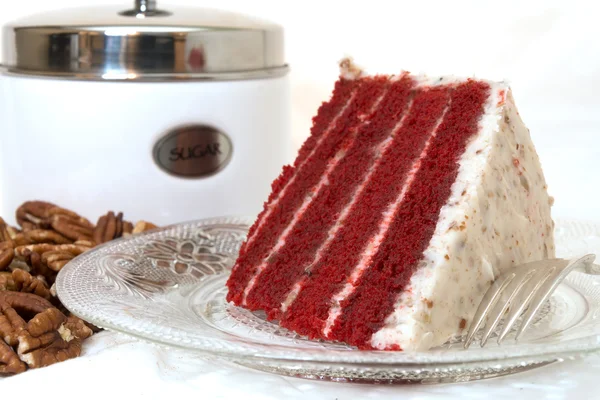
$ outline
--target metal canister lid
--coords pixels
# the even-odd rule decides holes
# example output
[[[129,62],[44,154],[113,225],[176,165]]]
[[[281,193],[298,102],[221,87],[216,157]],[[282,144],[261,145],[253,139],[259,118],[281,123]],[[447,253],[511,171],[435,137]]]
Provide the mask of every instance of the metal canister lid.
[[[194,79],[221,80],[266,78],[284,75],[288,69],[284,57],[283,27],[264,20],[241,14],[212,9],[181,7],[163,9],[158,7],[155,0],[136,0],[133,8],[106,7],[76,8],[31,16],[3,26],[3,55],[0,63],[4,71],[14,74],[93,80],[171,80]]]

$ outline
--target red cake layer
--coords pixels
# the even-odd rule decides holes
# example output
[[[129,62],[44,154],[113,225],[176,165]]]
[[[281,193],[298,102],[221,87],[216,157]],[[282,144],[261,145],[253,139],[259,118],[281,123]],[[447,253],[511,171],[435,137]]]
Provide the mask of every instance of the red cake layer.
[[[266,206],[256,223],[249,233],[247,243],[252,243],[252,246],[242,246],[237,260],[227,284],[229,288],[227,300],[240,304],[242,300],[244,289],[255,274],[259,264],[267,255],[291,220],[296,210],[301,204],[305,194],[316,184],[327,167],[327,163],[334,155],[338,146],[346,135],[347,130],[359,122],[357,115],[359,104],[352,96],[355,91],[361,93],[368,90],[368,86],[364,86],[362,80],[358,81],[341,79],[336,85],[336,89],[332,98],[328,104],[322,106],[313,126],[312,133],[309,139],[310,143],[303,145],[295,165],[295,180],[297,184],[290,186],[290,190],[285,191],[270,213]],[[259,235],[261,239],[254,244],[252,238]],[[336,121],[337,114],[343,111],[345,106],[345,110]],[[300,159],[305,159],[310,162],[300,163]],[[258,224],[262,222],[262,229],[258,229]],[[318,141],[319,145],[315,148],[311,149]],[[317,140],[323,135],[322,141]]]
[[[272,185],[272,192],[241,250],[227,285],[229,289],[227,300],[253,310],[265,310],[269,319],[279,319],[281,325],[304,335],[342,341],[365,349],[370,348],[370,339],[392,312],[399,295],[406,286],[433,235],[442,206],[447,202],[458,171],[458,161],[470,139],[477,131],[484,104],[489,95],[489,85],[474,81],[433,86],[417,85],[407,74],[392,81],[385,77],[340,78],[330,101],[322,105],[313,121],[311,135],[303,145],[293,167],[285,167],[281,175]],[[331,318],[334,297],[348,287],[353,288],[339,304],[337,319]],[[295,287],[300,290],[295,298],[289,297]],[[282,311],[287,298],[292,300],[288,308]],[[364,262],[364,270],[355,268]],[[325,338],[324,327],[330,328]]]
[[[302,289],[281,322],[282,325],[312,338],[321,337],[331,306],[331,300],[334,295],[342,290],[362,256],[369,241],[378,231],[383,218],[383,213],[400,194],[407,180],[407,174],[422,152],[438,121],[447,106],[450,88],[445,87],[428,90],[421,90],[415,95],[409,114],[371,179],[349,213],[349,217],[321,259],[311,270],[312,274],[306,281]]]
[[[330,175],[329,182],[312,200],[309,206],[298,221],[282,248],[268,260],[267,267],[259,276],[254,288],[247,297],[247,307],[251,309],[261,309],[266,311],[269,318],[278,318],[281,305],[290,291],[290,287],[304,275],[310,273],[310,267],[315,258],[315,254],[327,238],[329,230],[333,227],[343,209],[349,204],[358,188],[363,182],[378,155],[377,148],[392,132],[394,127],[402,117],[408,104],[413,83],[410,78],[405,77],[389,85],[386,78],[378,78],[377,82],[381,87],[390,86],[386,92],[373,93],[373,98],[365,102],[365,106],[362,110],[369,123],[361,125],[356,132],[354,140]],[[373,101],[383,95],[375,111],[371,112]]]
[[[484,112],[484,104],[489,94],[489,85],[479,82],[469,81],[458,86],[452,93],[450,107],[433,140],[425,158],[421,160],[421,165],[410,188],[393,221],[382,244],[374,258],[371,265],[359,281],[355,291],[342,303],[342,313],[333,326],[329,339],[342,341],[363,348],[369,348],[371,335],[382,327],[385,319],[392,311],[399,294],[407,284],[434,232],[441,208],[448,201],[451,187],[457,176],[460,156],[464,153],[468,141],[478,130],[478,120]]]

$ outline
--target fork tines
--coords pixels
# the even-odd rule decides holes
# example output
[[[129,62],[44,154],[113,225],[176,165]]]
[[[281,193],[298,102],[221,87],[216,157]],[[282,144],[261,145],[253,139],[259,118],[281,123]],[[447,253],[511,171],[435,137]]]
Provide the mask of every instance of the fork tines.
[[[536,314],[558,286],[571,271],[576,270],[592,274],[600,274],[600,268],[592,264],[595,259],[595,255],[589,254],[583,257],[571,260],[559,259],[542,260],[516,266],[498,276],[483,297],[471,323],[464,344],[465,350],[469,347],[474,339],[476,333],[486,320],[485,328],[480,343],[481,347],[485,346],[492,333],[506,314],[503,328],[496,343],[500,344],[507,336],[521,315],[525,312],[522,322],[515,336],[516,341],[533,320]]]

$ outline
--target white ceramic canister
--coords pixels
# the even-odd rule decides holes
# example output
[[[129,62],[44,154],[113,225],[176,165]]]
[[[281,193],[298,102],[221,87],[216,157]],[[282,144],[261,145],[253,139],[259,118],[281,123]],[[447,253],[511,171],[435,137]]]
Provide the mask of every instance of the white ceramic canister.
[[[124,212],[126,220],[149,220],[160,225],[219,215],[257,215],[269,193],[271,183],[291,157],[290,97],[287,66],[284,60],[283,30],[280,26],[248,16],[210,9],[188,8],[158,8],[154,0],[137,0],[133,9],[104,7],[67,10],[33,16],[7,25],[3,30],[3,53],[0,77],[0,215],[13,222],[15,209],[24,201],[36,199],[53,202],[93,219],[111,210]]]

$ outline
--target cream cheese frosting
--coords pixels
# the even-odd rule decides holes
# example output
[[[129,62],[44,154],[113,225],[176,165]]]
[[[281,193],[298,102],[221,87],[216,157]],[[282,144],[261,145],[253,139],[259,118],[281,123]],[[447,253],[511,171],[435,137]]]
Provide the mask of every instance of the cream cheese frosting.
[[[553,200],[549,195],[539,159],[529,133],[518,112],[510,89],[505,83],[490,83],[492,91],[479,125],[480,131],[470,142],[460,160],[460,167],[448,201],[441,210],[434,234],[417,269],[411,278],[409,285],[398,298],[394,311],[386,318],[385,325],[372,336],[371,343],[374,348],[385,349],[398,343],[403,350],[422,350],[441,345],[453,336],[461,334],[468,326],[485,291],[498,274],[515,265],[535,260],[554,257],[553,223],[550,212]]]

